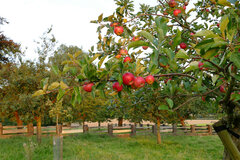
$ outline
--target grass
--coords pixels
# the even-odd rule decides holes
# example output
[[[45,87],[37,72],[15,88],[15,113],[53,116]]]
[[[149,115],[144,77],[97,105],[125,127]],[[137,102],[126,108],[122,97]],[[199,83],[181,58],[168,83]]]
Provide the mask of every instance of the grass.
[[[87,135],[79,134],[81,135],[64,137],[63,142],[63,159],[68,160],[177,160],[218,160],[222,159],[223,147],[218,136],[205,136],[201,137],[193,136],[170,136],[166,135],[162,136],[163,144],[159,145],[156,144],[156,137],[152,135],[144,135],[131,138],[122,138],[110,137],[106,135],[86,134]],[[23,147],[23,143],[29,144],[30,143],[36,144],[36,136],[32,137],[17,137],[6,139],[0,139],[0,160],[11,160],[15,159],[20,160],[25,159],[25,152]],[[43,137],[41,146],[36,145],[33,154],[33,160],[49,160],[53,159],[53,144],[52,146],[53,138],[51,137]]]

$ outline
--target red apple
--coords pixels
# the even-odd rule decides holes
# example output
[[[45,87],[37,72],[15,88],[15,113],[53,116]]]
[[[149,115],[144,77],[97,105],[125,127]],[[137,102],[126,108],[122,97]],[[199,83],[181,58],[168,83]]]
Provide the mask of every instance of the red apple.
[[[149,75],[145,78],[146,82],[146,83],[150,84],[150,85],[154,83],[154,77],[151,75]]]
[[[136,77],[134,80],[134,85],[138,88],[140,88],[144,86],[145,84],[145,79],[142,77]]]
[[[132,61],[131,60],[131,58],[129,57],[125,57],[124,62],[123,60],[124,63]]]
[[[175,9],[173,12],[174,17],[175,16],[179,16],[177,15],[181,13],[181,10],[179,9]]]
[[[119,25],[119,23],[117,22],[113,22],[109,25],[112,27],[115,27]]]
[[[184,49],[188,46],[183,42],[181,44],[180,42],[180,46],[183,50]]]
[[[121,58],[121,54],[119,54],[114,57],[118,59]]]
[[[168,13],[167,12],[163,12],[163,15],[168,15]]]
[[[202,101],[206,101],[205,98],[205,96],[202,96]]]
[[[186,6],[184,4],[183,9],[186,10]]]
[[[172,80],[172,78],[167,78],[169,79],[165,79],[164,82],[166,85],[168,81]]]
[[[226,91],[225,92],[225,88],[222,84],[220,87],[220,92],[225,93]]]
[[[116,83],[113,83],[112,87],[114,88],[112,89],[118,92],[122,91],[123,87],[123,85],[121,85],[120,87],[119,82],[114,82]]]
[[[174,8],[177,4],[175,0],[170,0],[168,3],[171,8]]]
[[[190,35],[193,36],[194,34],[195,33],[191,32]]]
[[[216,58],[220,56],[218,55],[213,56]]]
[[[201,62],[198,63],[198,68],[201,70],[203,70],[203,67],[201,66],[205,65]]]
[[[145,50],[148,49],[148,46],[143,46],[141,47]]]
[[[91,92],[92,90],[92,86],[95,84],[93,83],[88,83],[83,85],[83,90],[85,90],[87,92]]]
[[[234,66],[232,64],[231,66],[231,70],[233,73],[234,70]]]
[[[140,39],[140,37],[138,37],[134,36],[133,38],[132,36],[132,41],[139,41]]]
[[[219,25],[221,24],[217,23],[217,27],[221,26]]]
[[[124,32],[124,30],[122,26],[116,26],[114,29],[114,33],[119,36]]]
[[[119,52],[119,54],[123,55],[127,55],[128,53],[129,52],[125,49],[121,49]]]
[[[128,72],[124,74],[123,73],[122,79],[123,77],[123,84],[128,85],[132,85],[134,81],[135,78],[133,74],[129,72]]]
[[[239,54],[240,52],[240,47],[238,50]]]
[[[206,9],[206,12],[209,12],[209,9]]]

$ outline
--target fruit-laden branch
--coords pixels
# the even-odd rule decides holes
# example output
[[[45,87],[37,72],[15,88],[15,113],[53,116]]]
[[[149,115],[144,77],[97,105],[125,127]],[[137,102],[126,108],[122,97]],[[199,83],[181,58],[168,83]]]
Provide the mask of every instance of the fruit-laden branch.
[[[181,73],[170,73],[168,74],[154,75],[154,77],[162,77],[175,76],[182,76],[191,78],[195,80],[196,80],[198,79],[190,75]]]
[[[224,69],[220,67],[220,66],[209,60],[201,57],[195,57],[192,59],[201,59],[210,63],[219,70],[220,73],[222,71],[223,73]]]

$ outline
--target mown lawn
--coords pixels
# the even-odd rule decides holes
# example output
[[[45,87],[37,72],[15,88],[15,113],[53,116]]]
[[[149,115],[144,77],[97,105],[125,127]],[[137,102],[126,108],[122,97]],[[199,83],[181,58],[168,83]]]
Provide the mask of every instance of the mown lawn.
[[[85,135],[81,134],[82,135],[68,137],[64,137],[63,142],[63,159],[68,160],[218,160],[222,159],[223,147],[218,136],[205,136],[201,137],[193,136],[168,136],[166,135],[162,136],[163,144],[158,146],[156,143],[156,137],[152,135],[138,136],[131,138],[122,138],[110,137],[106,135],[99,135],[89,134]],[[53,137],[43,137],[41,146],[36,145],[36,136],[33,137],[17,137],[6,139],[0,139],[0,160],[20,160],[25,159],[26,154],[23,145],[25,142],[28,146],[31,143],[35,144],[35,148],[33,154],[33,160],[53,160]]]

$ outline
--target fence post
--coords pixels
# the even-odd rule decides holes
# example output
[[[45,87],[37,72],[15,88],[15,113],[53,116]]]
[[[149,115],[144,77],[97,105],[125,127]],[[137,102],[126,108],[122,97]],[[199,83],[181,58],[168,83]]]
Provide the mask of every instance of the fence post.
[[[153,125],[152,126],[152,133],[155,135],[157,135],[157,124]]]
[[[195,126],[196,125],[191,125],[191,133],[194,134],[196,133]]]
[[[173,134],[177,134],[177,124],[175,123],[173,124],[172,125],[172,132]]]
[[[27,131],[29,136],[34,135],[34,130],[33,123],[29,123],[27,126]]]
[[[135,136],[136,134],[136,126],[135,125],[131,125],[131,136]]]
[[[211,125],[207,125],[209,135],[212,135],[212,126]]]
[[[83,133],[88,133],[89,129],[88,125],[83,125]]]
[[[0,125],[0,135],[3,135],[3,127],[1,122]]]
[[[113,125],[112,124],[108,124],[108,134],[109,136],[113,136]]]

